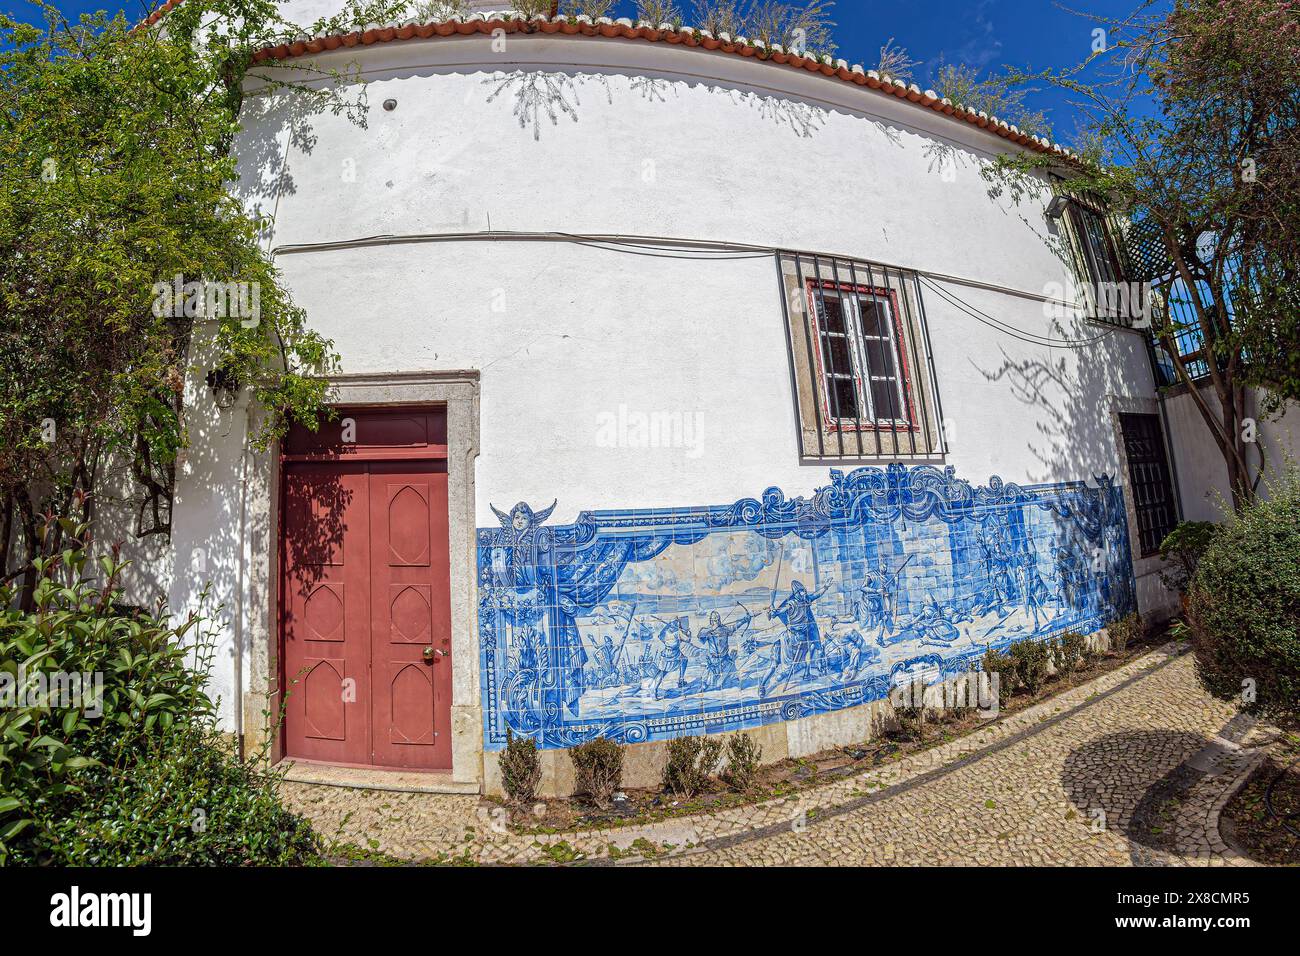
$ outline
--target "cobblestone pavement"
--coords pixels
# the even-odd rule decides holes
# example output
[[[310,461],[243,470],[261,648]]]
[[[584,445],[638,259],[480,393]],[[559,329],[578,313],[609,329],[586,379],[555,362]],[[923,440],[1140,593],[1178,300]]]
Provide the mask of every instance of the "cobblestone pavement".
[[[530,863],[614,860],[680,865],[947,865],[1247,865],[1221,841],[1217,829],[1218,810],[1263,755],[1252,747],[1263,733],[1200,690],[1185,648],[1170,644],[1106,675],[964,737],[799,796],[643,826],[535,836],[506,829],[500,810],[476,797],[387,792],[285,783],[286,802],[310,816],[322,833],[403,858],[484,863]]]

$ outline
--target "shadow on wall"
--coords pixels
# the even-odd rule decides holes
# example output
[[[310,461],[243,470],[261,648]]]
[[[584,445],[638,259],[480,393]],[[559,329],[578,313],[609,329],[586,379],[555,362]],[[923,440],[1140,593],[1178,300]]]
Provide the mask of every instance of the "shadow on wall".
[[[683,89],[702,89],[755,111],[762,118],[801,140],[813,140],[824,129],[832,112],[872,124],[894,147],[905,149],[904,133],[915,133],[918,129],[856,109],[826,106],[818,101],[739,83],[710,82],[689,76],[658,76],[616,68],[479,70],[469,75],[454,67],[412,67],[384,74],[390,80],[444,76],[476,77],[482,106],[508,104],[521,130],[531,130],[533,141],[540,141],[545,127],[557,129],[580,120],[584,102],[599,96],[612,106],[622,94],[610,79],[626,78],[627,89],[645,103],[670,106],[682,96]],[[318,98],[280,94],[251,96],[246,104],[241,139],[241,180],[237,189],[249,209],[260,215],[274,215],[278,197],[297,193],[288,155],[294,149],[309,155],[318,143],[311,119],[327,110],[345,113],[358,128],[366,129],[370,108],[365,87],[342,76],[336,106]],[[989,161],[976,151],[925,134],[929,171],[940,179],[956,181],[958,170],[986,166]],[[1045,226],[1031,217],[1023,220],[1041,235],[1063,262],[1070,255],[1050,221]],[[1037,198],[1049,185],[1035,179],[1016,191],[1016,203],[1027,193]],[[393,131],[381,125],[376,144],[380,149],[392,146]],[[469,170],[451,170],[444,158],[433,156],[437,168],[468,175]],[[326,75],[306,62],[301,68],[312,78]],[[476,95],[472,87],[466,94],[466,105]]]
[[[647,102],[666,104],[679,96],[678,88],[683,81],[641,74],[523,70],[496,72],[480,81],[492,90],[485,100],[490,103],[504,97],[514,101],[513,112],[521,128],[532,128],[534,141],[540,140],[544,119],[557,127],[562,115],[577,123],[581,84],[597,86],[610,105],[614,105],[614,92],[609,82],[610,75],[628,76],[630,89]],[[811,138],[825,122],[825,110],[800,100],[732,87],[720,87],[696,81],[687,85],[703,87],[711,91],[725,93],[736,105],[745,105],[758,111],[760,116],[805,138]]]
[[[1140,334],[1087,320],[1087,301],[1077,284],[1080,266],[1068,233],[1060,221],[1045,216],[1043,208],[1053,186],[1035,174],[996,171],[989,160],[942,141],[932,141],[923,147],[932,174],[945,181],[956,181],[958,170],[977,169],[985,180],[987,196],[1008,217],[1014,216],[1037,238],[1062,267],[1058,276],[1075,278],[1074,289],[1057,280],[1039,289],[1024,289],[1053,301],[1043,302],[1040,316],[1020,310],[1009,320],[999,306],[982,304],[979,293],[957,285],[923,277],[924,290],[935,311],[951,311],[962,323],[978,323],[981,334],[993,341],[1022,342],[1036,355],[1014,355],[1005,347],[998,348],[1003,360],[995,365],[967,358],[971,365],[988,383],[998,386],[1035,414],[1037,438],[1027,446],[1042,468],[1030,473],[1031,481],[1051,481],[1066,476],[1112,471],[1122,463],[1110,417],[1109,397],[1139,394],[1155,398],[1146,373],[1145,343],[1139,343],[1141,377],[1138,382],[1125,372],[1133,370],[1133,344]],[[1074,305],[1063,304],[1074,294]]]
[[[1109,471],[1122,466],[1108,406],[1110,397],[1130,395],[1133,384],[1123,372],[1128,367],[1123,350],[1115,347],[1126,333],[1079,321],[1068,326],[1056,322],[1052,329],[1060,340],[1087,343],[1080,348],[1042,346],[1042,356],[1014,357],[1001,347],[1002,362],[992,368],[970,359],[972,366],[991,384],[1000,385],[1024,407],[1035,410],[1035,436],[1026,440],[1026,448],[1042,467],[1030,476],[1035,480],[1047,480],[1053,476]]]
[[[236,707],[233,662],[239,657],[248,658],[247,626],[243,627],[245,645],[237,649],[235,626],[248,585],[248,570],[241,561],[246,549],[255,561],[269,549],[270,527],[255,527],[243,510],[244,500],[272,494],[258,468],[245,468],[248,410],[243,400],[227,408],[219,407],[203,376],[216,362],[210,323],[197,324],[189,358],[194,370],[187,378],[183,421],[188,443],[177,462],[176,496],[170,538],[174,564],[168,603],[175,619],[197,610],[218,630],[210,695],[223,697],[222,712],[228,718]]]
[[[501,101],[512,104],[512,111],[521,129],[531,129],[535,140],[540,140],[544,126],[560,127],[562,119],[579,122],[584,93],[600,94],[613,106],[616,94],[609,78],[626,76],[629,89],[645,102],[668,105],[678,98],[682,87],[700,88],[727,96],[733,103],[750,107],[762,117],[802,138],[812,138],[825,124],[830,108],[792,95],[781,95],[740,83],[722,85],[688,77],[662,77],[611,68],[574,70],[478,70],[484,105]],[[239,191],[250,198],[295,191],[291,174],[284,168],[281,135],[287,128],[292,147],[310,153],[317,141],[310,118],[327,110],[344,113],[360,128],[366,128],[369,109],[365,88],[344,74],[338,81],[356,91],[354,99],[340,98],[341,106],[332,106],[317,98],[281,94],[251,96],[244,107],[245,131],[241,139],[241,155],[247,158],[247,170]],[[463,74],[459,69],[423,67],[393,71],[391,79]],[[855,110],[836,110],[872,122],[897,144],[901,129]],[[324,72],[305,66],[314,86],[320,86]]]
[[[1027,446],[1043,468],[1031,478],[1045,482],[1059,476],[1111,471],[1123,465],[1111,417],[1110,396],[1154,395],[1147,372],[1146,347],[1139,333],[1087,320],[1088,301],[1076,283],[1073,288],[1048,285],[1037,291],[1049,299],[1068,300],[1073,293],[1075,305],[1044,301],[1040,322],[1007,321],[964,300],[962,292],[927,281],[927,291],[933,292],[942,304],[991,329],[995,338],[1019,339],[1039,354],[1015,357],[1001,347],[1002,362],[994,366],[970,362],[989,384],[1000,384],[1024,406],[1039,410],[1035,427],[1038,438]],[[996,173],[988,163],[982,164],[988,195],[1008,216],[1016,215],[1061,265],[1061,274],[1082,282],[1079,263],[1064,225],[1044,215],[1041,204],[1052,191],[1049,183],[1019,172]],[[1134,342],[1141,356],[1138,382],[1132,379]],[[1005,195],[1012,200],[1009,207],[998,202]],[[1029,215],[1016,211],[1028,202]]]
[[[319,141],[311,119],[325,114],[342,115],[360,129],[367,129],[370,107],[366,86],[354,76],[342,74],[333,79],[308,65],[294,64],[294,70],[303,74],[297,81],[304,89],[256,93],[246,98],[241,113],[241,131],[238,141],[240,179],[232,188],[250,215],[274,218],[279,197],[297,192],[288,157],[293,150],[309,156]]]
[[[217,670],[235,655],[232,623],[237,613],[240,596],[240,510],[238,496],[242,458],[238,444],[231,443],[231,432],[235,443],[242,439],[244,409],[238,406],[219,412],[211,427],[194,428],[195,410],[191,409],[186,417],[191,430],[191,446],[184,454],[182,475],[178,476],[178,503],[184,503],[173,520],[171,539],[175,561],[170,603],[175,616],[198,610],[220,627],[216,656]]]

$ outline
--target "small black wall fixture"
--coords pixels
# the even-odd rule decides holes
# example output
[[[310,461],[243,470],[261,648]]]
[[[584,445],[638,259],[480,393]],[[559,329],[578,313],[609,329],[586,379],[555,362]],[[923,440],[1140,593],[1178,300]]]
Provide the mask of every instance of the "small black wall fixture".
[[[208,372],[205,379],[208,386],[212,391],[216,405],[222,409],[230,408],[235,403],[241,384],[234,372],[225,368],[216,368]]]

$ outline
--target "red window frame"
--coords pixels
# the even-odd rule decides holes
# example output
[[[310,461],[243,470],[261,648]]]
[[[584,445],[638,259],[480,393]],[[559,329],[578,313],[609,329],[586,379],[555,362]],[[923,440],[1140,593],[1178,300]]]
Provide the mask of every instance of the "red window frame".
[[[814,352],[824,425],[832,432],[858,432],[862,431],[897,432],[920,432],[916,418],[906,344],[896,290],[892,288],[811,278],[807,280],[807,294],[815,345]],[[831,415],[827,378],[823,365],[822,331],[819,324],[816,294],[817,289],[865,295],[888,300],[894,327],[894,345],[901,382],[906,419],[863,420],[838,418]],[[856,387],[865,395],[866,390],[861,379],[861,370],[856,368],[852,371]]]

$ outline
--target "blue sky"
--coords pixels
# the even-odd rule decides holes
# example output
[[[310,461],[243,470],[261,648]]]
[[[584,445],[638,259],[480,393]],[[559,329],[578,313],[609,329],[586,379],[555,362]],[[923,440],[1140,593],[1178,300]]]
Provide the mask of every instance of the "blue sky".
[[[924,89],[941,62],[965,63],[986,73],[1010,65],[1037,70],[1075,65],[1090,53],[1094,21],[1050,0],[890,0],[837,0],[833,12],[841,55],[850,60],[870,65],[877,58],[879,47],[891,37],[917,61],[916,80]],[[1073,142],[1076,123],[1075,111],[1064,94],[1050,88],[1030,95],[1028,104],[1047,112],[1057,140]],[[1069,5],[1096,16],[1123,16],[1139,5],[1140,0],[1070,0]],[[138,15],[148,5],[137,0],[125,3],[88,0],[62,0],[55,5],[70,15],[106,7]],[[0,9],[30,17],[35,9],[22,0],[0,0]],[[620,0],[617,15],[631,15],[635,7],[633,0]],[[678,5],[690,10],[690,0],[678,0]]]

